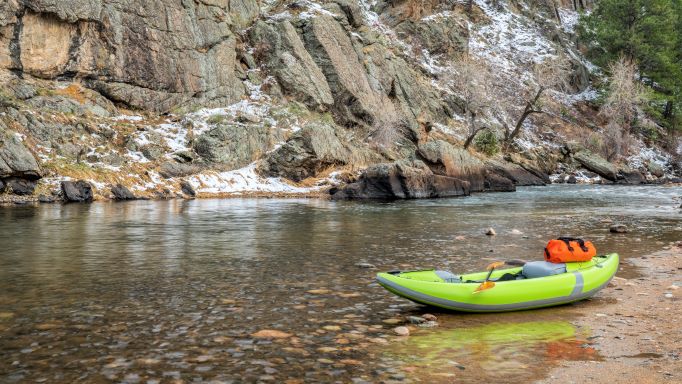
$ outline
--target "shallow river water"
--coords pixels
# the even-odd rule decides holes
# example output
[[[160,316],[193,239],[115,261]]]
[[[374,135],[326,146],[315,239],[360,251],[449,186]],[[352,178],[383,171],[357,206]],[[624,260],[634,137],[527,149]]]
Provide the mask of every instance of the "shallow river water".
[[[377,270],[435,267],[457,271],[474,271],[497,259],[540,259],[547,239],[563,235],[589,237],[601,251],[622,253],[624,275],[635,276],[637,271],[627,267],[627,258],[658,250],[670,241],[682,239],[682,190],[678,187],[555,186],[521,189],[516,193],[479,194],[468,198],[380,203],[334,202],[312,199],[248,199],[147,201],[77,205],[48,205],[0,208],[0,382],[288,382],[443,382],[518,381],[541,377],[553,366],[565,360],[600,360],[599,353],[590,347],[590,331],[571,326],[572,306],[502,315],[471,315],[442,312],[395,298],[372,281]],[[426,313],[438,315],[438,328],[416,330],[407,338],[392,336],[393,320]],[[628,225],[630,234],[609,234],[610,222]],[[281,338],[258,338],[252,334],[264,330],[282,331]],[[496,228],[498,236],[484,236],[488,227]],[[372,263],[377,269],[360,268],[357,263]]]

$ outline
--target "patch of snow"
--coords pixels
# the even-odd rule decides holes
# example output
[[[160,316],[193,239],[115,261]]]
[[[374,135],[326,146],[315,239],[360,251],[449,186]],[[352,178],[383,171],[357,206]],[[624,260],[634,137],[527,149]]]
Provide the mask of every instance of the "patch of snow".
[[[471,26],[472,36],[470,43],[470,52],[485,59],[511,74],[519,69],[524,68],[530,69],[532,64],[541,62],[548,58],[556,58],[557,51],[554,44],[541,34],[539,28],[529,24],[532,22],[522,15],[514,13],[504,1],[505,6],[498,9],[484,0],[474,0],[492,22],[488,25],[480,26]]]
[[[626,159],[628,166],[634,169],[646,170],[649,164],[654,164],[662,168],[665,172],[667,176],[673,176],[671,167],[672,157],[666,153],[657,148],[648,147],[639,141],[638,145],[637,154],[631,156]]]
[[[154,131],[162,135],[166,142],[167,146],[171,149],[172,152],[176,152],[186,150],[188,145],[187,132],[180,124],[174,123],[164,123],[155,127]]]
[[[447,18],[452,16],[454,14],[450,11],[445,11],[438,13],[427,16],[422,18],[421,21],[426,22],[434,21],[440,18]]]
[[[576,11],[569,9],[561,8],[557,8],[561,19],[561,25],[564,31],[570,34],[574,34],[576,32],[576,28],[579,23],[580,13]]]
[[[323,8],[320,4],[306,0],[301,1],[297,1],[297,5],[306,7],[306,10],[299,14],[299,18],[304,20],[312,18],[318,15],[325,15],[335,17],[335,14]]]
[[[112,117],[112,120],[119,121],[131,121],[138,122],[144,120],[144,117],[137,115],[120,115],[118,116]]]
[[[277,21],[291,20],[293,17],[290,12],[286,11],[283,12],[268,16],[269,21],[270,20]]]
[[[220,194],[238,194],[252,192],[284,193],[299,194],[309,193],[319,189],[319,187],[306,188],[294,186],[286,182],[280,178],[264,177],[260,176],[256,171],[257,162],[255,162],[245,167],[240,169],[224,172],[214,172],[208,171],[188,178],[187,180],[194,189],[199,193]]]

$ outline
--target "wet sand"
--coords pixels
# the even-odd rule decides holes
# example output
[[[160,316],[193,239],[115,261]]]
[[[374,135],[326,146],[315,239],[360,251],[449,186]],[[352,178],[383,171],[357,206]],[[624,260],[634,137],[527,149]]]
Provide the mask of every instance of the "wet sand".
[[[633,265],[640,276],[629,278],[618,277],[594,299],[576,307],[582,315],[570,322],[577,326],[591,329],[591,345],[602,357],[601,361],[564,361],[551,370],[547,377],[536,383],[682,383],[682,270],[682,240],[665,250],[639,258],[630,258],[625,262]],[[624,276],[632,276],[632,271],[628,271],[626,266]]]

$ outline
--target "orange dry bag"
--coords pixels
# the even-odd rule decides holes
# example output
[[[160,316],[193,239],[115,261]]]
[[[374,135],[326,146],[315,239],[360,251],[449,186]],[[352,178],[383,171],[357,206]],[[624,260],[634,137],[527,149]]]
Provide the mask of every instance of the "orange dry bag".
[[[550,240],[545,250],[545,259],[550,262],[555,263],[578,262],[590,261],[597,254],[596,249],[591,242],[575,238],[563,237],[555,240]]]

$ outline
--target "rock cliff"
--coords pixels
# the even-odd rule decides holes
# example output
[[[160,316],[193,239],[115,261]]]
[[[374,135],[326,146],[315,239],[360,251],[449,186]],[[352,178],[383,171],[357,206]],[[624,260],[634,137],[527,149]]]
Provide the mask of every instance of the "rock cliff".
[[[575,47],[574,29],[579,8],[590,6],[589,2],[473,1],[471,8],[461,1],[363,1],[149,0],[9,0],[0,4],[0,188],[5,199],[73,200],[75,184],[86,198],[74,200],[187,197],[236,194],[324,194],[331,188],[335,198],[410,198],[456,196],[488,190],[509,191],[520,185],[544,185],[554,181],[639,183],[669,180],[679,173],[679,154],[646,144],[634,135],[629,156],[616,164],[604,160],[583,138],[598,135],[601,129],[594,105],[593,68]],[[479,116],[491,142],[463,149],[467,128],[467,95],[451,85],[462,75],[458,63],[463,54],[473,57],[495,87],[492,104],[512,106]],[[545,112],[526,121],[520,135],[500,153],[494,143],[504,137],[504,122],[536,82],[532,67],[563,57],[570,65],[566,87],[550,91],[543,102]]]

